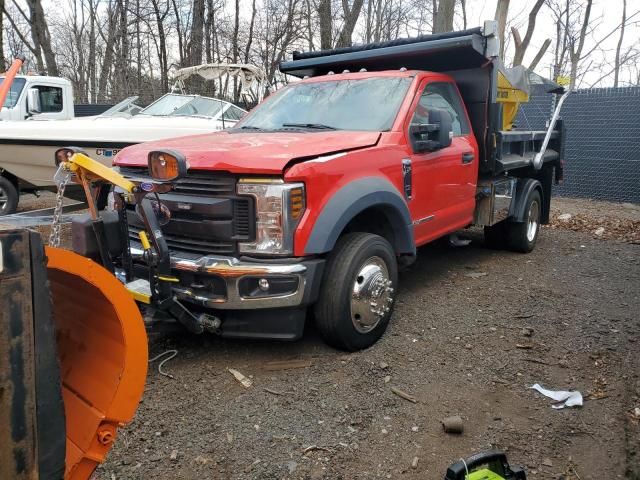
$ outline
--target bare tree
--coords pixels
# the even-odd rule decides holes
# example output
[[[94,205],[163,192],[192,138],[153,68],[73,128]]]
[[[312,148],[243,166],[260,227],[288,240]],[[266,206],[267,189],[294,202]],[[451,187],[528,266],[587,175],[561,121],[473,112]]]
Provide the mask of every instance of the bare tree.
[[[47,23],[42,5],[41,0],[26,0],[30,13],[30,17],[29,22],[35,45],[41,49],[43,53],[48,73],[54,76],[58,76],[58,69],[52,47],[48,24]]]
[[[514,66],[523,64],[525,54],[528,48],[535,29],[537,16],[541,8],[544,4],[546,0],[536,0],[536,1],[529,13],[527,28],[524,38],[521,38],[519,32],[516,27],[512,27],[511,29],[514,41],[514,47],[515,49],[513,63]],[[542,46],[539,50],[529,68],[533,70],[537,65],[548,48],[551,42],[551,39],[546,39]]]
[[[582,53],[589,23],[593,0],[585,0],[587,1],[581,27],[577,38],[571,37],[569,44],[569,57],[571,62],[570,79],[570,83],[569,88],[572,89],[575,87],[578,69],[578,64],[582,57]]]
[[[3,26],[4,20],[3,16],[4,14],[4,8],[5,0],[0,0],[0,72],[3,72],[5,70],[7,63],[5,59],[4,52],[4,24]]]
[[[622,19],[620,29],[620,34],[616,48],[615,60],[614,75],[614,87],[618,87],[619,83],[621,60],[620,54],[624,37],[625,30],[625,26],[627,21],[627,0],[623,0],[623,8]]]
[[[437,8],[434,9],[433,33],[438,33],[453,31],[453,22],[455,11],[455,6],[456,0],[438,0]],[[435,0],[433,2],[434,8],[435,6]]]
[[[187,61],[188,65],[198,65],[202,63],[203,53],[204,26],[205,8],[205,0],[193,0],[192,14],[191,35],[189,45],[189,55]],[[236,0],[236,5],[238,4],[238,0]]]
[[[348,47],[352,45],[352,37],[355,26],[360,14],[363,4],[363,0],[354,0],[353,4],[350,8],[348,0],[342,0],[344,15],[344,23],[337,42],[336,47]]]
[[[508,12],[510,0],[498,0],[494,17],[498,24],[498,36],[500,43],[500,58],[504,58],[505,46],[505,33],[507,20],[508,16]]]
[[[320,49],[328,49],[332,48],[332,9],[331,0],[320,0],[318,4],[318,12],[320,28]]]

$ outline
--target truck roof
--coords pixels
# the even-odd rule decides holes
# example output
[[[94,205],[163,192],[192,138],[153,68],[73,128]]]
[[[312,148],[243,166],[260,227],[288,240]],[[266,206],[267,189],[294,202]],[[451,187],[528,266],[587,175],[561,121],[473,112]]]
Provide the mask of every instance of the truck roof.
[[[343,80],[367,78],[380,77],[405,77],[410,78],[425,72],[416,70],[410,70],[402,69],[400,70],[389,70],[369,72],[370,71],[358,71],[352,72],[348,71],[334,72],[329,72],[325,75],[320,75],[303,79],[304,83],[313,82],[317,82],[337,80]]]
[[[31,82],[45,82],[51,84],[61,85],[62,86],[71,84],[70,80],[60,77],[49,76],[43,75],[18,75],[14,78],[19,79],[17,78],[25,79]]]

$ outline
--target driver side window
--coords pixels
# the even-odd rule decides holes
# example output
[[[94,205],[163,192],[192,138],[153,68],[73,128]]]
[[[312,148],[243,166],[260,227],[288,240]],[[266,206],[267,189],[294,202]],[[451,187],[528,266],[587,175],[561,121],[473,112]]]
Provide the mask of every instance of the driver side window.
[[[62,88],[50,86],[35,86],[39,93],[41,108],[41,113],[57,113],[63,111],[63,93]]]
[[[423,91],[411,121],[411,125],[425,124],[429,124],[429,111],[434,108],[443,109],[450,113],[452,118],[452,128],[454,136],[466,135],[470,131],[461,101],[459,96],[452,84],[444,82],[435,82],[427,85]]]

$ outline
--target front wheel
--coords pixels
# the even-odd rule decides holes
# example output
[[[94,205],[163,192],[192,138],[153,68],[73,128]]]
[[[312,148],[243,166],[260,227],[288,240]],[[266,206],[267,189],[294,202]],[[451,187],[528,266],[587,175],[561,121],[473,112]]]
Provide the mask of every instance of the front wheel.
[[[19,199],[19,192],[12,182],[4,176],[0,176],[0,215],[8,215],[16,212]]]
[[[340,238],[328,259],[318,302],[315,307],[316,324],[325,341],[336,348],[349,351],[361,350],[370,346],[378,340],[387,328],[395,300],[397,287],[397,263],[394,250],[387,240],[380,236],[367,233],[350,233]]]

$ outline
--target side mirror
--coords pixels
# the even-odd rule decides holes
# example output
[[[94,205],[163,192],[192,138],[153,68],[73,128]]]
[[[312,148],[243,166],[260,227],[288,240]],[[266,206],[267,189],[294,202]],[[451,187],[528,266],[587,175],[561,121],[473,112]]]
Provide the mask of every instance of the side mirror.
[[[29,115],[35,115],[41,113],[41,107],[39,91],[37,88],[30,88],[27,93],[27,111]]]
[[[453,135],[451,115],[447,110],[434,108],[429,110],[429,124],[411,125],[410,132],[414,149],[417,152],[430,152],[445,148],[451,145]]]

